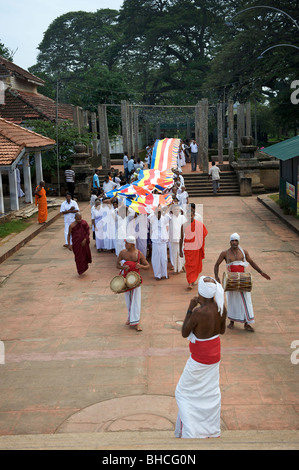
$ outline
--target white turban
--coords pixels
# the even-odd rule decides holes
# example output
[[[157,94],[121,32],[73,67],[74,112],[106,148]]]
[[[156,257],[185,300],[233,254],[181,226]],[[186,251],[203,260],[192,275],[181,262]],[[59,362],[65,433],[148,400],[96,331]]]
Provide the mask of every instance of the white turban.
[[[136,238],[133,236],[128,236],[125,241],[130,244],[134,244],[135,246],[136,242]]]
[[[198,283],[198,292],[202,297],[209,298],[215,298],[215,302],[217,303],[218,308],[218,312],[220,312],[221,317],[223,313],[224,301],[224,290],[221,284],[217,282],[214,278],[205,276],[201,276]],[[205,282],[205,279],[210,279],[215,282]]]
[[[234,240],[238,240],[240,243],[240,237],[238,233],[233,233],[230,237],[230,241]]]

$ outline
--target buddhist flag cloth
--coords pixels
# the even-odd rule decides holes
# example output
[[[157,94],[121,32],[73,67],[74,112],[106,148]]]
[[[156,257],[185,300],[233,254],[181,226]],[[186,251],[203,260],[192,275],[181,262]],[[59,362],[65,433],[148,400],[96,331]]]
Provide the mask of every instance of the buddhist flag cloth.
[[[155,210],[158,206],[164,207],[172,203],[172,199],[170,195],[162,193],[173,185],[173,177],[172,168],[177,168],[177,161],[180,139],[168,139],[157,140],[154,146],[152,156],[151,169],[144,170],[140,170],[138,174],[138,180],[123,186],[117,190],[112,190],[105,195],[110,199],[116,195],[123,198],[126,205],[138,213],[144,214],[148,214]]]

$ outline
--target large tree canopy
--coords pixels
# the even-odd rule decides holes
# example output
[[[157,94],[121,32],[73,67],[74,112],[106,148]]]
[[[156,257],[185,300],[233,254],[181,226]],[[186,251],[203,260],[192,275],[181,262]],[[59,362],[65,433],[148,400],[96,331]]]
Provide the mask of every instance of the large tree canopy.
[[[196,104],[200,98],[208,97],[210,101],[225,100],[229,97],[235,100],[255,99],[261,102],[274,103],[277,115],[281,106],[294,107],[289,100],[285,101],[292,81],[297,79],[298,61],[298,30],[291,18],[298,19],[298,0],[264,0],[262,9],[258,0],[124,0],[120,11],[104,9],[93,12],[70,12],[59,17],[49,26],[40,45],[37,64],[29,70],[55,84],[59,79],[61,96],[64,100],[94,111],[99,103],[118,103],[125,98],[134,103],[155,104]],[[294,109],[280,113],[295,126]],[[229,28],[225,22],[231,19],[233,26]],[[262,60],[257,58],[269,47]],[[292,46],[277,46],[285,43]]]

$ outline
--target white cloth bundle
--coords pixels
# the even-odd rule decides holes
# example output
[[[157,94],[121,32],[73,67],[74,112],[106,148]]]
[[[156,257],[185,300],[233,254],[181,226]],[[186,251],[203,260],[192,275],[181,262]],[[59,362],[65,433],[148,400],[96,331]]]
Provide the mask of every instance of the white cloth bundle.
[[[217,282],[214,278],[205,276],[201,276],[198,283],[198,293],[202,296],[206,298],[215,298],[215,303],[216,301],[221,317],[223,313],[224,301],[224,290],[220,283]],[[213,282],[205,282],[205,279],[209,279]]]

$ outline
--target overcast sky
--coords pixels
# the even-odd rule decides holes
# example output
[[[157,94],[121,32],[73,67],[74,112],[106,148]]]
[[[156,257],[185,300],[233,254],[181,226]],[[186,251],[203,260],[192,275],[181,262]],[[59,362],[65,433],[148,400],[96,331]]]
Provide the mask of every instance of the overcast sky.
[[[107,8],[119,10],[124,0],[8,0],[0,0],[0,42],[10,49],[16,51],[14,57],[14,63],[27,70],[28,68],[36,63],[37,53],[37,47],[42,41],[44,32],[48,29],[48,27],[57,17],[70,11],[88,11],[92,12],[102,8]]]

